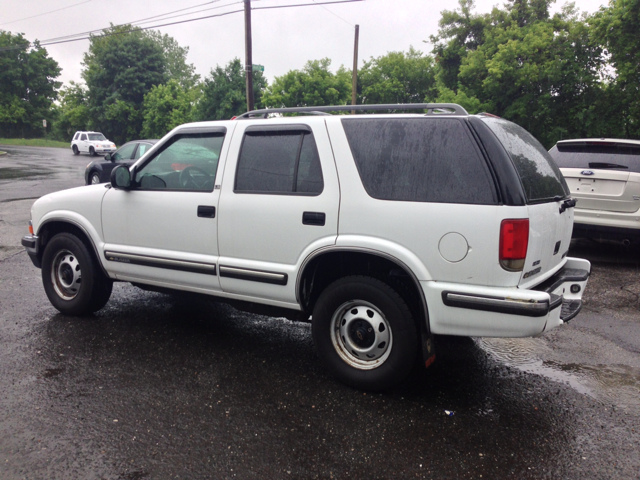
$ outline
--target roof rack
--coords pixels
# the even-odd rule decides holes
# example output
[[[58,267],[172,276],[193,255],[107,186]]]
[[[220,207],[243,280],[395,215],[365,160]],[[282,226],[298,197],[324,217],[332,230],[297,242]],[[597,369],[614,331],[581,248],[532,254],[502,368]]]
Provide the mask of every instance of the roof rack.
[[[330,115],[326,112],[351,111],[405,110],[427,110],[427,114],[437,114],[468,115],[468,112],[461,106],[457,104],[447,103],[420,103],[416,104],[381,104],[365,105],[367,104],[354,105],[320,106],[302,107],[280,108],[274,108],[250,111],[238,116],[237,119],[262,118],[267,118],[268,114],[279,113],[303,113],[313,115]]]

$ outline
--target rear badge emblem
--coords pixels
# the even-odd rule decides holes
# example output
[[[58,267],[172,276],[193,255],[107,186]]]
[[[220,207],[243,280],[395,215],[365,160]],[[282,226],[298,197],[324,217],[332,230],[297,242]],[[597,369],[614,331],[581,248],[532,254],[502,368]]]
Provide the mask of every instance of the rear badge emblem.
[[[582,176],[583,175],[590,176],[590,175],[594,175],[594,172],[590,170],[584,170],[580,172]]]

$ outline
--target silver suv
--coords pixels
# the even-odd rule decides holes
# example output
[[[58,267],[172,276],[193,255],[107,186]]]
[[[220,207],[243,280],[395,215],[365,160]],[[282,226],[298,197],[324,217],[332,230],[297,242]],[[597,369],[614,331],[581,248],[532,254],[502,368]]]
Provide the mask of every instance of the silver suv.
[[[432,334],[505,337],[535,336],[561,325],[577,315],[590,270],[589,261],[567,257],[573,222],[573,202],[560,172],[545,149],[521,127],[491,115],[468,115],[460,105],[423,104],[409,105],[315,107],[248,112],[235,120],[186,124],[172,130],[132,166],[118,166],[111,171],[111,185],[91,185],[48,195],[32,206],[32,233],[22,239],[35,265],[42,268],[43,286],[53,306],[65,314],[82,315],[101,309],[109,299],[113,281],[126,281],[146,289],[185,291],[207,295],[249,311],[311,322],[314,344],[329,370],[346,384],[373,390],[389,387],[405,378],[420,353],[426,366],[436,359]],[[329,115],[331,111],[409,109],[421,109],[419,114]],[[268,119],[271,113],[288,114]]]
[[[632,243],[640,243],[640,140],[611,139],[577,139],[560,141],[549,152],[558,165],[566,180],[572,194],[578,201],[575,211],[575,220],[573,236],[596,239],[618,240],[628,245]]]

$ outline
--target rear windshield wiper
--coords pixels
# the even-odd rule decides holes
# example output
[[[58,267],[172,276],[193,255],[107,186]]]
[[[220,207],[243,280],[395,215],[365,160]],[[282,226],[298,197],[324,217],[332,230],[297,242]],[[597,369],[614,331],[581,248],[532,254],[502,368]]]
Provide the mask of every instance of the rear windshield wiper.
[[[617,169],[615,168],[624,169],[628,169],[628,166],[618,164],[601,162],[591,162],[588,164],[589,168],[600,169]]]

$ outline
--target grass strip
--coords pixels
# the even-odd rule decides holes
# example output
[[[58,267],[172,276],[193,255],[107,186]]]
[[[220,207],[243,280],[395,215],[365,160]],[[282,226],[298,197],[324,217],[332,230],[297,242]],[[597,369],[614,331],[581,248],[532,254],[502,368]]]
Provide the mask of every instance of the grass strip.
[[[51,140],[43,139],[27,139],[13,138],[15,139],[0,138],[0,144],[5,145],[32,146],[43,147],[70,148],[70,142],[63,142]]]

